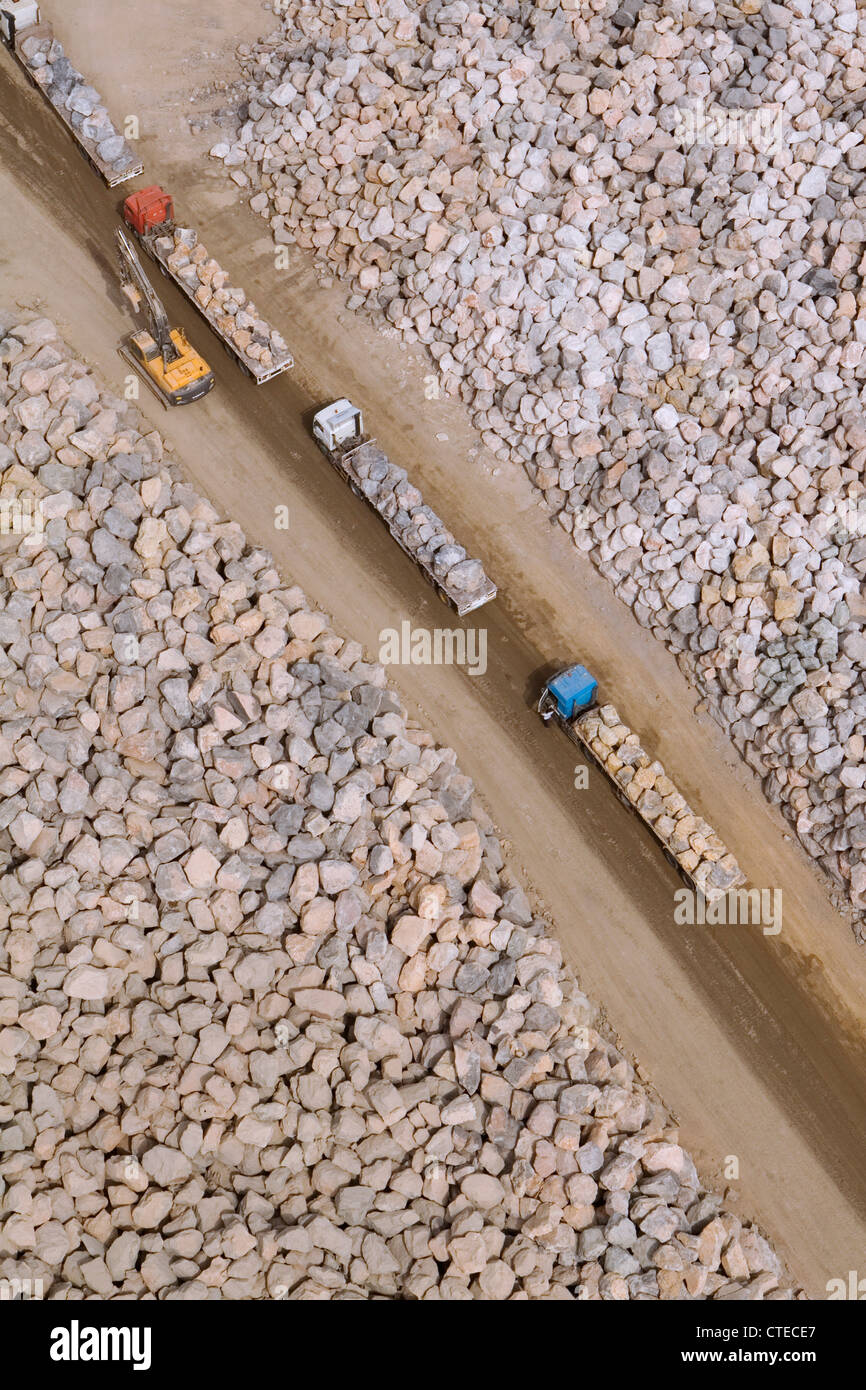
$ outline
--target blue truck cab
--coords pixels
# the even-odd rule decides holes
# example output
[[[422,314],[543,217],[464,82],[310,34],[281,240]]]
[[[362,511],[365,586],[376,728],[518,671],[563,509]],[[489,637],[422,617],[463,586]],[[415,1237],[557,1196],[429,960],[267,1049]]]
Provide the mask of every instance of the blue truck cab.
[[[574,665],[564,669],[546,683],[538,704],[538,712],[546,723],[556,715],[564,720],[571,721],[580,713],[592,708],[596,701],[597,682],[583,665]]]

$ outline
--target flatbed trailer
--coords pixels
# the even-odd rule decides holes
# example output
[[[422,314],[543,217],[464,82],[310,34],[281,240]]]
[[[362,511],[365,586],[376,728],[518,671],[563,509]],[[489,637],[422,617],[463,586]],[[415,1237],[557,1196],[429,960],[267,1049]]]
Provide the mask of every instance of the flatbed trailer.
[[[220,330],[215,316],[199,304],[195,296],[179,275],[167,264],[167,260],[157,247],[157,237],[152,233],[137,238],[156,263],[163,274],[177,286],[215,333],[225,350],[257,385],[262,385],[293,367],[294,359],[288,348],[280,352],[275,352],[273,365],[266,367],[249,358],[233,344],[228,336]]]
[[[662,766],[650,758],[631,731],[618,745],[607,745],[609,754],[615,757],[621,768],[612,771],[602,756],[597,735],[601,727],[627,729],[612,705],[599,705],[596,696],[596,683],[583,666],[568,668],[546,684],[537,707],[545,721],[557,724],[593,766],[599,769],[610,782],[619,800],[636,814],[647,827],[666,858],[690,888],[712,903],[747,881],[746,876],[711,826],[691,808],[667,777]],[[652,778],[661,785],[672,789],[667,793],[667,802],[676,807],[676,815],[668,814],[665,804],[654,816],[644,812],[640,803],[645,792],[653,789],[635,777],[635,773],[657,769]],[[692,841],[687,838],[681,827],[693,821]],[[698,837],[700,850],[691,842]],[[634,787],[634,795],[629,794],[629,786]],[[659,827],[670,827],[665,834]]]
[[[220,324],[221,314],[218,307],[202,304],[196,295],[202,284],[196,279],[195,289],[171,263],[171,257],[176,254],[175,235],[176,230],[191,232],[192,228],[179,228],[174,217],[173,198],[155,185],[130,195],[124,202],[123,215],[125,223],[165,276],[174,283],[208,324],[230,356],[257,385],[262,385],[293,367],[294,361],[292,354],[278,333],[263,320],[258,319],[265,331],[251,334],[252,342],[261,348],[266,346],[273,361],[264,364],[237,346]]]
[[[124,139],[118,155],[112,162],[99,154],[99,146],[109,139],[122,140],[118,134],[105,132],[102,139],[92,138],[72,123],[73,112],[61,101],[52,99],[49,85],[39,76],[50,70],[45,61],[34,67],[29,60],[37,53],[54,53],[54,63],[61,59],[68,62],[61,45],[54,35],[52,26],[38,18],[38,6],[18,0],[0,0],[0,38],[13,55],[31,84],[40,91],[54,111],[86,160],[109,187],[114,187],[142,174],[143,166]],[[26,22],[35,12],[38,22]],[[86,126],[88,118],[82,117],[82,126]],[[123,161],[123,168],[114,167]]]
[[[456,559],[452,569],[468,562],[476,580],[466,587],[448,582],[448,576],[435,568],[436,548],[414,543],[412,537],[418,525],[399,525],[398,518],[402,515],[409,517],[394,501],[390,494],[383,501],[376,495],[379,489],[371,487],[371,478],[395,490],[405,484],[410,487],[406,470],[395,466],[373,438],[364,434],[361,412],[344,399],[317,413],[313,433],[320,448],[342,478],[379,515],[402,550],[419,568],[441,598],[463,617],[496,598],[497,589],[479,562],[471,559],[462,548],[458,547],[438,516],[424,504],[419,492],[415,510],[423,509],[423,525],[430,528],[431,537],[447,537],[445,543],[457,551],[463,559]],[[341,427],[355,431],[340,442]]]

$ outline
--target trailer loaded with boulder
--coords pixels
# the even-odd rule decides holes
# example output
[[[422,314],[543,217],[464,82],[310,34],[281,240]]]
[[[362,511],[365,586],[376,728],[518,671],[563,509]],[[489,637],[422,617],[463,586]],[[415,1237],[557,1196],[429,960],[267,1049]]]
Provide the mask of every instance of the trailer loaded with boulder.
[[[374,439],[365,434],[362,412],[344,397],[321,410],[314,417],[313,434],[321,449],[357,495],[363,497],[385,521],[392,536],[431,582],[441,597],[463,617],[496,597],[497,590],[480,561],[469,556],[431,507],[425,504],[421,493],[409,480],[406,470],[393,464]]]
[[[0,7],[0,37],[16,58],[30,81],[41,90],[90,163],[111,188],[142,173],[144,167],[123,136],[115,127],[98,93],[72,64],[49,24],[41,21],[39,5],[28,0],[4,0]]]

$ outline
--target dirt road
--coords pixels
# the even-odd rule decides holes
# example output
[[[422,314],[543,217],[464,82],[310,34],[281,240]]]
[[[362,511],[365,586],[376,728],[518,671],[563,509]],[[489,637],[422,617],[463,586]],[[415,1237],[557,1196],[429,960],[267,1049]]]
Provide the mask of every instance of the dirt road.
[[[309,415],[321,401],[344,393],[364,404],[370,425],[395,459],[408,465],[428,498],[499,583],[501,599],[474,617],[487,629],[489,669],[476,679],[457,667],[394,667],[391,674],[407,702],[459,755],[557,931],[586,991],[604,1004],[611,1027],[681,1122],[681,1133],[707,1180],[729,1188],[742,1213],[759,1221],[812,1297],[824,1297],[827,1280],[862,1266],[866,1249],[866,1175],[861,1140],[866,1128],[866,960],[828,901],[821,881],[714,725],[694,715],[694,699],[679,671],[542,512],[521,472],[494,475],[458,406],[424,399],[425,359],[344,314],[340,292],[321,290],[301,256],[279,275],[260,220],[227,197],[223,172],[191,161],[188,141],[172,147],[160,136],[143,141],[147,183],[157,177],[174,191],[180,215],[205,230],[207,244],[288,338],[299,364],[291,375],[257,389],[234,368],[200,318],[166,281],[160,281],[172,321],[181,323],[218,372],[218,390],[197,406],[167,414],[145,393],[141,408],[163,432],[189,476],[334,617],[335,625],[377,655],[380,632],[407,617],[415,627],[457,624],[372,514],[355,499],[311,443]],[[131,323],[117,292],[112,243],[118,197],[101,187],[49,110],[4,52],[0,58],[0,301],[39,307],[119,390],[125,371],[115,350]],[[673,893],[681,885],[640,823],[619,805],[600,773],[581,792],[572,785],[576,753],[558,731],[544,728],[531,708],[541,670],[578,656],[597,673],[602,687],[737,854],[753,885],[784,890],[784,925],[779,937],[763,936],[759,928],[675,926]],[[119,111],[139,109],[149,83],[179,91],[183,78],[169,52],[155,77],[154,50],[126,48],[132,96],[118,108],[110,83],[118,80],[103,39],[83,48],[63,29],[72,56]],[[274,529],[274,508],[289,506],[289,532]],[[735,1157],[740,1172],[733,1182],[722,1175]]]

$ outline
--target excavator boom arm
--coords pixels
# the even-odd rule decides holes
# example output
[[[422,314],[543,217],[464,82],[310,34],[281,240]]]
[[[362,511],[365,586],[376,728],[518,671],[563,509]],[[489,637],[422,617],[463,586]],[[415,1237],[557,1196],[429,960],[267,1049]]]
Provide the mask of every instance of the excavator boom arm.
[[[171,337],[170,327],[164,306],[156,294],[142,267],[133,244],[124,230],[118,228],[115,233],[119,260],[121,279],[125,286],[130,286],[145,306],[150,331],[162,354],[164,367],[168,368],[169,364],[179,356]],[[134,295],[127,294],[136,311],[138,307],[134,303]]]

